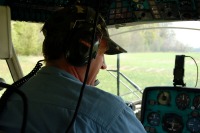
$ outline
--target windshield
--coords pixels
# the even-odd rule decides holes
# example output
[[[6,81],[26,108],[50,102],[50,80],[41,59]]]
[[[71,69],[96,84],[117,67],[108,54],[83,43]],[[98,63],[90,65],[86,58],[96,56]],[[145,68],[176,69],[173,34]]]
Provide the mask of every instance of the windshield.
[[[200,26],[199,22],[172,22],[166,23],[133,24],[110,26],[109,29],[110,36],[114,41],[127,50],[127,53],[116,55],[105,55],[105,59],[107,66],[107,71],[101,70],[97,78],[101,82],[96,86],[115,95],[120,95],[125,101],[141,101],[143,91],[146,87],[153,86],[173,86],[175,61],[176,55],[185,55],[184,70],[184,76],[183,80],[187,87],[195,87],[200,88],[197,72],[197,68],[196,63],[199,67],[200,61],[200,46],[199,44]],[[43,59],[42,52],[42,43],[44,39],[41,29],[43,24],[13,21],[12,24],[12,39],[14,47],[24,75],[28,75],[39,60]],[[5,79],[7,83],[12,84],[13,81],[9,73],[2,71],[1,77]],[[4,68],[0,69],[4,70]]]
[[[159,23],[144,24],[129,26],[114,26],[109,28],[109,32],[112,39],[119,44],[129,52],[124,53],[117,56],[113,56],[107,55],[106,57],[107,69],[109,73],[106,77],[102,76],[106,74],[102,71],[98,77],[101,83],[99,86],[105,90],[121,96],[128,101],[136,101],[142,97],[141,93],[146,87],[153,86],[173,86],[174,77],[173,73],[175,65],[175,61],[176,55],[185,55],[184,70],[184,77],[183,79],[186,87],[195,87],[200,88],[200,84],[198,80],[197,70],[198,71],[196,64],[200,65],[200,44],[199,46],[200,38],[199,39],[200,31],[200,22],[195,22],[190,21],[186,22],[181,22]],[[117,66],[119,66],[120,75],[121,76],[117,77]],[[116,82],[117,78],[121,81],[118,86]],[[117,60],[121,61],[117,64]],[[120,89],[115,89],[118,87]]]

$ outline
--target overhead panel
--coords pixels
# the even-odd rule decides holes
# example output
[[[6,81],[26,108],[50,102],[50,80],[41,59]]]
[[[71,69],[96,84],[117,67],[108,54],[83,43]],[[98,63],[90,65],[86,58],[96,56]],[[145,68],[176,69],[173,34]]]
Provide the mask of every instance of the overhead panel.
[[[91,6],[95,9],[98,9],[102,13],[106,20],[108,25],[120,24],[124,23],[135,22],[151,21],[164,20],[198,20],[200,15],[200,10],[199,8],[200,4],[200,0],[80,0],[80,3]],[[14,20],[25,21],[42,22],[46,21],[49,16],[56,10],[63,7],[67,6],[69,4],[73,3],[73,0],[0,0],[0,5],[6,5],[10,6],[11,10],[11,19]]]
[[[107,23],[111,25],[114,24],[143,21],[172,20],[198,20],[200,16],[200,12],[199,8],[200,4],[200,1],[196,0],[115,0],[112,4],[109,11],[107,18]]]

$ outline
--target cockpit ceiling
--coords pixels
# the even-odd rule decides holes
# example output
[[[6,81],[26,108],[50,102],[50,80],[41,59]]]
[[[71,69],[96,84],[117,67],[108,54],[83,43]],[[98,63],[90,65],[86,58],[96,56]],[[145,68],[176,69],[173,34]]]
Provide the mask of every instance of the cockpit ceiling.
[[[169,21],[199,20],[200,16],[200,0],[80,0],[80,3],[91,6],[99,10],[106,20],[108,25],[123,24],[123,23],[157,21]],[[25,21],[38,22],[42,22],[46,21],[49,16],[56,10],[63,7],[67,6],[69,4],[73,3],[73,0],[16,0],[0,0],[0,5],[8,5],[11,9],[11,20]]]

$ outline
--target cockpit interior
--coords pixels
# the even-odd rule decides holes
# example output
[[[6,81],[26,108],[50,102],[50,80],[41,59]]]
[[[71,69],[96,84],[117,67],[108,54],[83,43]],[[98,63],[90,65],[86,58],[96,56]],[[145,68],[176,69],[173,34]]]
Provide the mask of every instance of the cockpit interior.
[[[192,40],[187,43],[193,42],[196,43],[194,53],[195,53],[194,57],[180,52],[177,54],[166,56],[164,60],[156,60],[158,57],[154,57],[154,65],[150,67],[150,62],[140,60],[142,64],[144,64],[145,68],[137,67],[125,68],[129,62],[137,62],[132,56],[128,57],[122,55],[114,57],[116,69],[109,69],[113,66],[108,66],[108,72],[115,77],[115,81],[116,95],[121,95],[123,97],[128,92],[120,93],[120,84],[124,84],[128,89],[129,93],[134,94],[134,101],[125,98],[127,105],[131,107],[136,115],[143,125],[147,133],[200,133],[200,83],[198,77],[199,74],[198,67],[200,63],[200,40],[198,41]],[[200,27],[198,26],[200,18],[200,0],[79,0],[80,3],[99,9],[99,12],[102,14],[106,21],[111,38],[116,39],[116,41],[121,40],[120,36],[126,38],[121,43],[125,43],[126,48],[134,53],[138,53],[135,49],[139,50],[135,44],[132,49],[128,47],[128,44],[133,46],[134,41],[130,41],[134,34],[141,34],[142,30],[161,29],[187,29],[195,31],[197,30],[200,36]],[[0,0],[0,56],[1,60],[6,60],[13,79],[12,85],[19,87],[31,77],[34,76],[35,73],[42,65],[40,61],[31,72],[24,76],[12,44],[10,21],[18,21],[40,23],[44,23],[47,18],[56,10],[71,4],[77,0]],[[155,83],[150,85],[139,87],[137,83],[133,82],[123,72],[132,74],[136,71],[140,69],[147,72],[147,70],[152,71],[151,75],[156,76],[158,73],[160,79],[167,76],[167,73],[161,73],[167,69],[160,65],[162,61],[166,66],[169,57],[171,64],[170,68],[171,72],[170,77],[166,77],[171,80],[160,85],[154,78]],[[1,73],[0,74],[1,79],[0,82],[0,87],[5,88],[9,86]],[[193,66],[190,70],[193,75],[186,75],[187,65],[193,63]],[[140,76],[141,84],[144,82],[151,82],[149,78],[144,78],[144,74],[138,75]],[[168,43],[166,40],[166,46],[171,44],[172,35],[168,39]],[[179,22],[188,22],[186,27],[180,25]],[[135,89],[132,89],[128,86],[126,86],[125,80]],[[150,37],[151,32],[142,33],[142,34]],[[161,49],[160,43],[155,43],[156,47]],[[145,37],[139,41],[135,41],[139,45]],[[144,40],[151,44],[155,42],[148,40]],[[164,47],[163,53],[166,53],[167,47]],[[187,34],[187,39],[194,35]],[[102,83],[105,84],[110,84],[108,80]],[[187,31],[179,31],[183,34]],[[126,72],[127,68],[132,71]],[[150,58],[150,56],[146,56],[144,58]],[[123,31],[118,32],[119,28]],[[148,51],[152,50],[150,46]],[[152,23],[151,27],[147,26]],[[129,30],[123,29],[128,27]],[[187,76],[188,80],[184,81]],[[156,34],[152,32],[152,36]],[[125,62],[126,65],[120,62]],[[170,49],[167,51],[174,51]],[[185,39],[183,36],[181,39]],[[131,35],[128,34],[130,31]],[[190,62],[187,61],[189,58]],[[135,28],[130,28],[132,26]]]

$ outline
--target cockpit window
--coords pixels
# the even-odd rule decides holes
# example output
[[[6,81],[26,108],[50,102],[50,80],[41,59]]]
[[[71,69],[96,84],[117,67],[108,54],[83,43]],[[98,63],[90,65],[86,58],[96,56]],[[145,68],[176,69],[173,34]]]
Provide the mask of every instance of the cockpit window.
[[[197,67],[200,63],[200,44],[199,46],[200,38],[197,36],[200,35],[200,26],[199,22],[188,21],[188,22],[155,23],[118,25],[108,27],[109,32],[112,39],[129,52],[117,55],[105,55],[105,59],[107,67],[107,71],[101,70],[97,78],[101,82],[97,87],[101,88],[104,90],[120,96],[127,101],[136,101],[141,100],[143,91],[146,87],[153,86],[173,86],[173,81],[174,77],[173,73],[175,65],[175,61],[176,55],[185,55],[184,70],[184,82],[187,87],[195,87],[200,88],[199,79],[197,82]],[[39,60],[43,59],[42,52],[42,46],[43,36],[40,31],[43,24],[38,24],[26,22],[12,22],[12,36],[13,44],[23,71],[23,75],[27,75],[31,71]],[[13,83],[11,76],[6,76],[5,79],[9,84]],[[4,69],[0,69],[0,73],[5,73]],[[6,73],[9,73],[9,69],[8,69]],[[6,62],[4,62],[5,66]]]
[[[13,80],[10,72],[8,66],[6,62],[6,60],[0,60],[0,65],[1,63],[0,70],[0,78],[3,78],[4,79],[6,83],[10,84],[13,83]]]
[[[198,37],[200,34],[200,22],[189,22],[179,22],[163,23],[143,24],[139,25],[127,26],[123,27],[122,25],[109,28],[109,32],[111,37],[115,42],[119,44],[128,51],[128,53],[124,53],[117,56],[106,56],[106,61],[110,75],[107,75],[105,80],[102,82],[101,87],[105,90],[121,96],[126,100],[130,101],[135,101],[141,99],[142,93],[141,93],[146,87],[153,86],[173,86],[173,81],[174,77],[173,73],[175,65],[175,61],[176,55],[185,55],[184,70],[184,82],[187,87],[195,87],[200,88],[200,84],[197,84],[197,75],[197,68],[196,64],[200,65],[200,44],[199,46],[200,38]],[[99,77],[100,82],[104,79],[101,73],[105,74],[102,70]],[[119,78],[116,71],[118,65],[120,75]],[[120,85],[116,83],[117,77],[120,81]],[[119,64],[117,64],[117,60],[120,60]],[[118,86],[119,90],[116,89]]]
[[[0,65],[1,63],[0,68],[0,82],[6,83],[9,84],[13,83],[13,81],[10,71],[6,62],[6,60],[0,60]],[[5,90],[5,88],[0,87],[0,97],[2,95]]]

